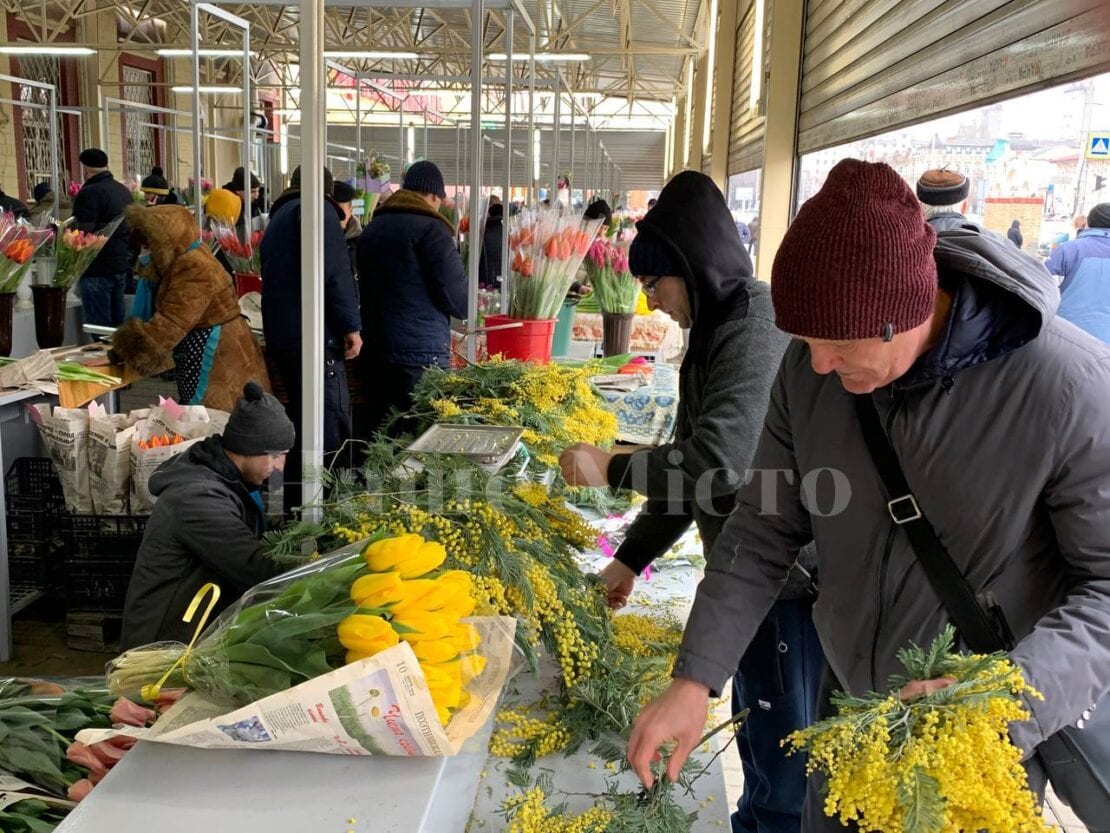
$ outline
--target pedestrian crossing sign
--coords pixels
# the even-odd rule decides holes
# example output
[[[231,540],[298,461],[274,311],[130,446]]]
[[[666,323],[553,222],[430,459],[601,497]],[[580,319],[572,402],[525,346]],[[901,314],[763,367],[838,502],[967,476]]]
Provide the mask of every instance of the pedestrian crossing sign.
[[[1086,156],[1092,159],[1110,159],[1110,132],[1088,133]]]

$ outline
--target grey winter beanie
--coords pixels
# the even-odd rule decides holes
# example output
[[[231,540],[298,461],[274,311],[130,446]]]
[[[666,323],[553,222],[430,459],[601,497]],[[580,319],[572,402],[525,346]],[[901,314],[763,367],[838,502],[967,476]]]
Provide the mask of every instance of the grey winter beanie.
[[[251,381],[244,386],[243,397],[237,403],[229,419],[222,437],[223,447],[228,451],[246,456],[258,456],[274,452],[286,452],[293,446],[295,439],[295,430],[282,405],[273,395],[266,393],[258,383]]]

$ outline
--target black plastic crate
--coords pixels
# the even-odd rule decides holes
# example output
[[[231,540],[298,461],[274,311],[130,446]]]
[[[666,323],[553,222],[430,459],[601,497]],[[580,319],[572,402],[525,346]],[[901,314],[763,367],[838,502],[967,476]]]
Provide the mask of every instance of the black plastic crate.
[[[46,458],[34,458],[27,457],[16,459],[5,476],[5,503],[9,541],[36,544],[49,543],[58,532],[57,521],[64,511],[65,505],[62,489],[52,461]]]
[[[65,542],[63,550],[66,576],[66,604],[69,611],[118,611],[122,610],[135,560],[145,529],[147,518],[140,516],[88,515],[65,515],[62,520]]]
[[[54,587],[60,581],[61,563],[60,551],[48,544],[14,541],[9,541],[8,550],[8,560],[9,580],[11,585],[31,586],[45,589]]]
[[[66,609],[72,611],[85,611],[108,612],[122,611],[134,564],[134,556],[130,563],[119,561],[66,561]]]

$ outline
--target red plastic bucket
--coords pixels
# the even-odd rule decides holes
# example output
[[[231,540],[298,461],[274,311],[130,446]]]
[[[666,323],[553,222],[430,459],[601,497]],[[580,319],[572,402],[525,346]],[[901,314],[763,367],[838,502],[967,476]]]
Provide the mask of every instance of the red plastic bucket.
[[[506,358],[545,364],[551,361],[553,335],[557,319],[543,320],[528,320],[514,319],[503,314],[485,316],[483,327],[490,328],[516,323],[522,326],[505,329],[493,329],[486,333],[488,355],[500,354]]]
[[[240,297],[250,292],[260,292],[262,283],[260,275],[251,273],[235,273],[235,282],[237,295]]]

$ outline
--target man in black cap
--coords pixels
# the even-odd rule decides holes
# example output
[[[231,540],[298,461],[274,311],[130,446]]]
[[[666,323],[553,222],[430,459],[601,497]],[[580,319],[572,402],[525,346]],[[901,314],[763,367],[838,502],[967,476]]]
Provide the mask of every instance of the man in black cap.
[[[270,222],[261,242],[262,311],[266,351],[285,390],[289,415],[300,434],[303,396],[302,369],[301,288],[301,170],[299,165],[293,172],[290,186],[273,205]],[[339,451],[351,436],[350,399],[344,361],[355,358],[362,348],[361,325],[355,284],[341,222],[343,213],[332,198],[333,175],[324,168],[325,207],[323,220],[325,333],[324,365],[324,451],[329,454]],[[300,505],[300,447],[298,442],[286,471],[285,504],[287,510]]]
[[[245,227],[247,206],[250,207],[252,218],[258,217],[261,212],[259,202],[261,194],[261,182],[253,172],[250,173],[250,185],[249,192],[246,186],[246,175],[244,169],[241,165],[235,169],[231,181],[227,183],[223,187],[239,196],[241,201],[241,212],[236,224],[240,232]]]
[[[83,307],[84,323],[102,326],[116,327],[123,323],[125,316],[124,297],[127,280],[131,269],[132,255],[129,246],[130,228],[125,220],[119,225],[109,241],[98,254],[79,281],[79,289]],[[79,159],[84,169],[85,183],[74,199],[72,213],[76,227],[84,231],[95,232],[122,215],[133,200],[130,190],[115,179],[109,169],[107,153],[97,148],[87,148],[80,154]]]
[[[442,175],[436,164],[421,160],[407,169],[402,188],[383,206],[379,206],[360,239],[357,254],[362,314],[367,347],[359,361],[364,390],[376,392],[377,399],[371,403],[367,424],[356,426],[356,436],[366,440],[381,428],[391,410],[406,411],[411,407],[411,394],[427,366],[449,366],[451,345],[450,317],[465,318],[467,313],[467,276],[454,239],[455,229],[438,211],[447,195]],[[403,421],[390,428],[394,435],[407,429]]]
[[[937,232],[954,228],[969,227],[979,228],[965,217],[970,184],[967,177],[946,167],[939,169],[930,169],[923,173],[916,183],[916,196],[924,207],[926,220]]]
[[[190,602],[203,585],[211,581],[221,587],[216,613],[238,599],[247,589],[279,572],[260,543],[267,522],[260,489],[274,471],[281,471],[295,439],[294,427],[281,404],[255,382],[248,382],[223,432],[191,445],[185,452],[161,465],[150,479],[150,489],[156,500],[136,560],[124,608],[121,644],[123,650],[159,641],[188,641],[193,627],[180,621]]]

